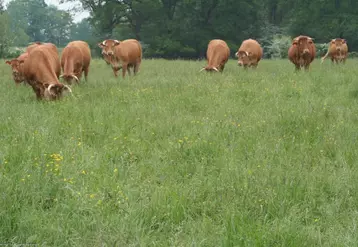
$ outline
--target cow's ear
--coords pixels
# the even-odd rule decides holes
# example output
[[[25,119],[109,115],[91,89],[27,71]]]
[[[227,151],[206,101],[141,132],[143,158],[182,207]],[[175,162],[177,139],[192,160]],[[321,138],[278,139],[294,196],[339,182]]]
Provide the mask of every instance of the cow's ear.
[[[346,42],[346,40],[344,39],[342,39],[342,43],[345,44]]]
[[[10,65],[12,63],[10,62],[12,61],[8,60],[6,61],[5,62],[5,63]]]
[[[116,46],[120,44],[120,41],[116,40],[114,40],[114,46]]]
[[[104,46],[102,42],[101,42],[97,44],[100,48],[103,48]]]

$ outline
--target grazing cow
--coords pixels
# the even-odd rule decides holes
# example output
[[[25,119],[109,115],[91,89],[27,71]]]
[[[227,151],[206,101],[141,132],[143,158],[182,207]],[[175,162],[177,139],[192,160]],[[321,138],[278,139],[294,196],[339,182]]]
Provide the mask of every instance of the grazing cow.
[[[127,69],[130,75],[130,68],[133,68],[134,76],[138,71],[141,63],[142,57],[142,49],[141,45],[137,40],[133,39],[129,39],[122,41],[115,40],[111,39],[107,39],[97,45],[102,49],[102,54],[107,58],[106,62],[109,61],[112,67],[113,73],[117,78],[117,71],[122,70],[122,76],[124,79]]]
[[[230,54],[230,50],[228,46],[225,41],[218,39],[214,39],[209,42],[207,49],[206,57],[208,65],[204,67],[200,70],[200,72],[204,70],[209,71],[223,72],[225,65],[227,62],[229,58]]]
[[[309,68],[310,64],[314,59],[316,54],[316,50],[315,45],[311,37],[301,35],[295,38],[294,38],[291,46],[288,51],[288,55],[289,59],[295,66],[296,70],[300,70],[303,66],[307,71]]]
[[[24,75],[23,72],[23,62],[25,62],[28,57],[28,53],[26,52],[17,57],[17,58],[11,60],[7,60],[6,63],[10,65],[12,69],[12,75],[16,85],[19,85],[20,83],[25,81]]]
[[[323,63],[325,58],[326,59],[329,56],[333,64],[335,62],[338,64],[340,62],[346,63],[345,62],[348,55],[348,47],[345,39],[337,38],[336,39],[332,39],[329,44],[328,50],[324,57],[321,58],[321,63]]]
[[[34,42],[29,45],[26,49],[26,53],[27,51],[28,53],[35,48],[41,45],[43,45],[51,47],[53,50],[54,51],[58,54],[58,50],[56,46],[57,45],[55,45],[52,43],[45,43],[37,41],[38,42]]]
[[[55,52],[52,46],[46,45],[39,45],[38,47],[34,47],[29,53],[28,59],[24,62],[24,76],[27,83],[31,85],[35,93],[38,100],[42,99],[53,100],[58,99],[62,97],[63,93],[68,92],[72,93],[71,89],[66,85],[60,83],[58,79],[61,72],[60,60],[57,52]]]
[[[248,39],[243,41],[240,47],[234,56],[238,57],[238,65],[240,66],[244,66],[244,68],[251,67],[256,68],[263,55],[263,51],[259,43],[255,40],[251,39]]]
[[[82,72],[84,72],[86,82],[89,70],[89,67],[91,59],[91,52],[89,46],[86,42],[82,41],[73,41],[68,43],[66,47],[63,49],[61,59],[61,66],[63,73],[60,77],[64,79],[68,83],[72,84],[72,79],[75,79],[78,83],[82,76]]]

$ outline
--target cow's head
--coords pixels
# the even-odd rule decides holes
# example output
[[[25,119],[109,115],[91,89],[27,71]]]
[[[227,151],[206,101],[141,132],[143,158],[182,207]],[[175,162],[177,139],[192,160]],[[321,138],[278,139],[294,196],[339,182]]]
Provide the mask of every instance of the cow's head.
[[[345,39],[337,38],[336,39],[332,39],[331,41],[331,45],[334,45],[335,46],[337,51],[340,52],[342,49],[342,47],[345,43],[346,45],[346,40]]]
[[[119,45],[120,43],[120,41],[111,39],[107,39],[109,40],[105,40],[98,44],[99,47],[102,48],[102,55],[106,55],[110,56],[114,55],[115,47]]]
[[[52,83],[54,84],[45,83],[44,86],[45,86],[44,91],[44,98],[48,100],[55,100],[60,98],[72,92],[71,88],[69,86],[59,83]]]
[[[13,79],[14,79],[15,83],[20,83],[25,80],[23,73],[23,60],[13,59],[12,60],[8,60],[7,59],[6,64],[9,64],[11,66]]]
[[[72,84],[73,79],[74,80],[78,83],[79,83],[79,80],[77,76],[72,74],[66,75],[68,74],[63,74],[62,76],[61,74],[59,78],[64,78],[62,79],[68,83],[68,84]]]
[[[252,53],[251,52],[243,51],[237,51],[239,52],[235,53],[235,56],[238,57],[238,65],[241,66],[250,64],[250,59],[252,55]]]
[[[219,72],[219,71],[216,67],[212,66],[205,66],[207,67],[203,67],[199,72],[201,72],[205,70],[205,71],[210,72]]]
[[[297,46],[298,48],[298,53],[302,56],[308,55],[310,52],[310,48],[313,43],[313,39],[307,36],[299,36],[293,40],[292,45]]]

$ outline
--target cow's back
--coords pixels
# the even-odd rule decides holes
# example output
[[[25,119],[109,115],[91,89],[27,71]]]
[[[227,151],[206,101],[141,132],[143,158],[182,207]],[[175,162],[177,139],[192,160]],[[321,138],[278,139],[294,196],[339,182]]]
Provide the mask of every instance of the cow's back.
[[[77,47],[80,51],[82,55],[83,63],[84,66],[87,67],[89,66],[91,59],[91,53],[90,48],[87,42],[79,40],[77,41],[73,41],[67,44],[69,45],[66,46],[70,46]]]
[[[54,80],[53,76],[55,75],[57,83],[61,72],[60,62],[57,50],[50,46],[41,45],[34,48],[30,50],[27,61],[24,64],[24,69],[25,77],[30,80]]]
[[[26,48],[26,52],[30,53],[33,49],[38,47],[39,46],[43,46],[48,47],[56,53],[59,54],[57,47],[52,43],[48,43],[34,42],[36,43],[32,44]]]
[[[230,50],[228,46],[225,41],[217,39],[214,39],[209,42],[207,50],[207,59],[209,62],[210,64],[210,60],[215,59],[217,59],[219,56],[224,62],[225,60],[227,61],[230,55]]]
[[[133,39],[129,39],[120,42],[120,45],[116,46],[115,49],[116,57],[120,59],[122,61],[130,64],[135,63],[141,62],[142,56],[142,49],[140,44],[137,40]]]

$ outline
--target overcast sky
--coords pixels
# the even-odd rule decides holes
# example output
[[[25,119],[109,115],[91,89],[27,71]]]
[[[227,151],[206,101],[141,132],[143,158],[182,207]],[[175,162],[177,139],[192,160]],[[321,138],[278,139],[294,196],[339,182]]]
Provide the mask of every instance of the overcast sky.
[[[59,0],[45,0],[45,2],[49,5],[55,5],[60,9],[64,10],[68,10],[72,8],[71,7],[78,4],[78,2],[76,3],[71,3],[59,4]],[[90,14],[86,11],[82,11],[84,12],[80,12],[76,15],[73,15],[75,23],[80,21],[84,18],[88,17],[89,15]],[[8,2],[12,1],[13,0],[4,0],[5,4],[6,6]]]

